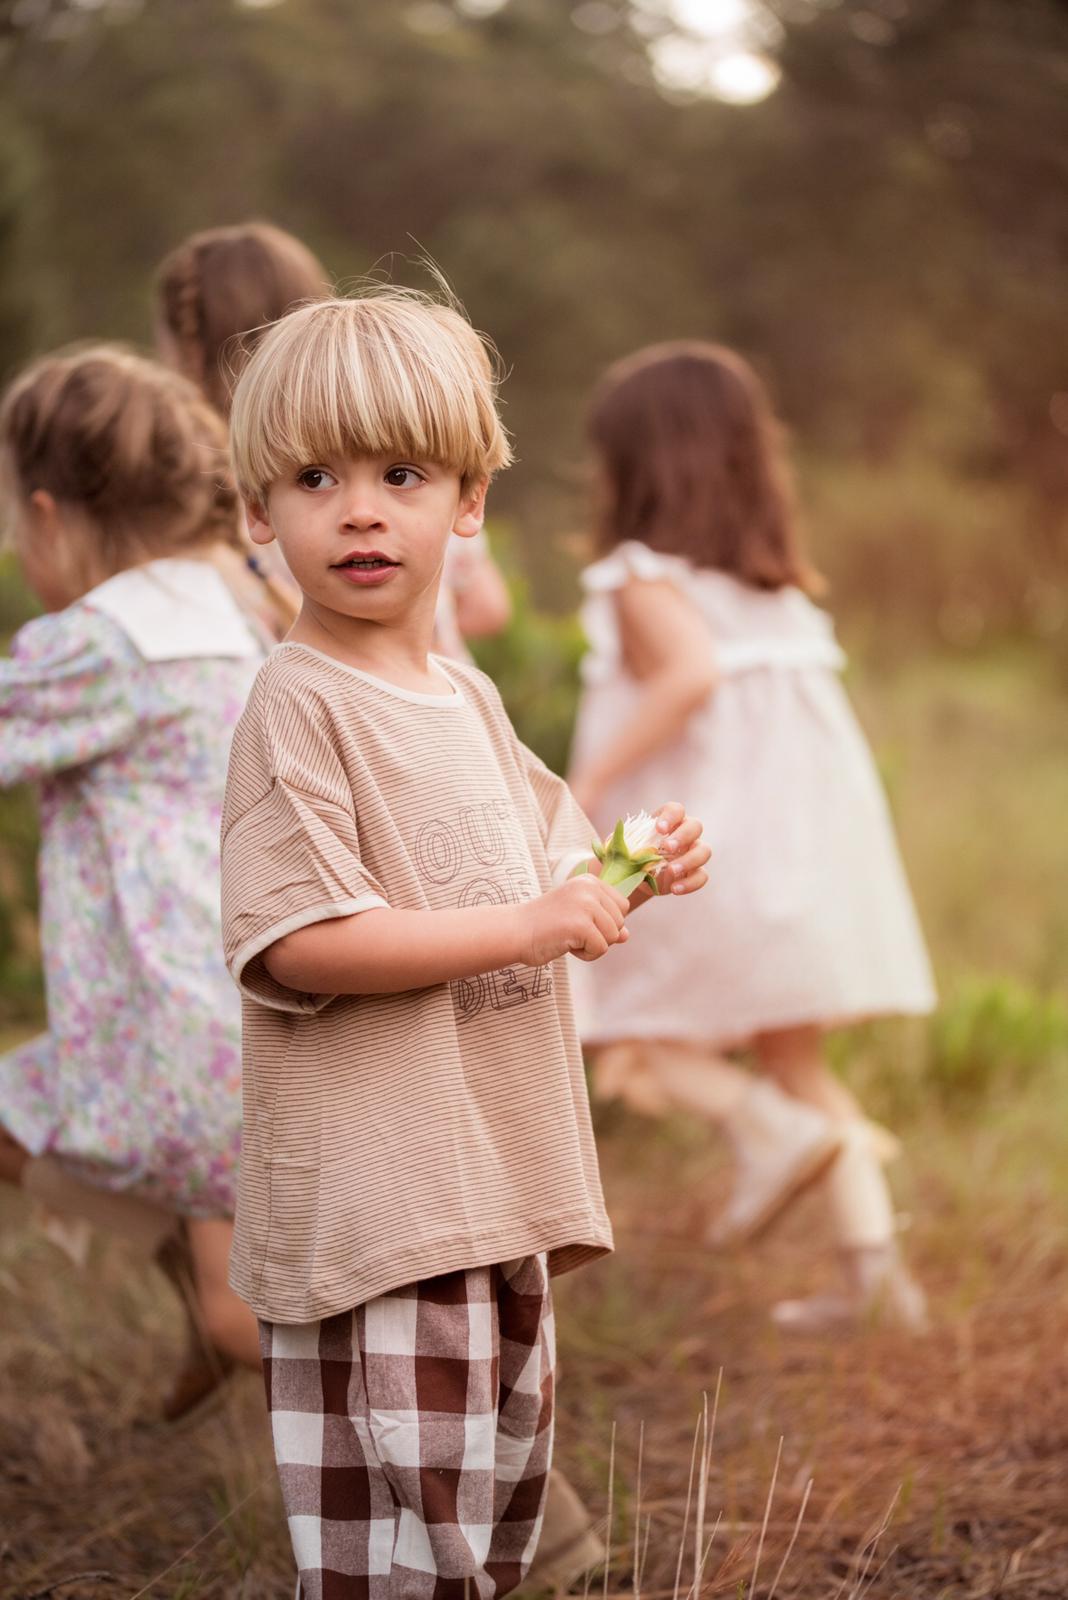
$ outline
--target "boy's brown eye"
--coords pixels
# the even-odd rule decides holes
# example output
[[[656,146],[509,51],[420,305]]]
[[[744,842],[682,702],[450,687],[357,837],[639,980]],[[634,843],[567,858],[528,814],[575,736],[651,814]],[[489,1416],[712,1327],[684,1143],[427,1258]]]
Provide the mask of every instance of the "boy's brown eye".
[[[423,481],[422,475],[413,468],[404,466],[396,466],[389,469],[385,474],[385,480],[390,486],[404,488],[413,486],[418,483]]]
[[[315,468],[307,468],[298,473],[297,481],[301,486],[312,490],[322,488],[333,481],[330,474],[323,469]]]

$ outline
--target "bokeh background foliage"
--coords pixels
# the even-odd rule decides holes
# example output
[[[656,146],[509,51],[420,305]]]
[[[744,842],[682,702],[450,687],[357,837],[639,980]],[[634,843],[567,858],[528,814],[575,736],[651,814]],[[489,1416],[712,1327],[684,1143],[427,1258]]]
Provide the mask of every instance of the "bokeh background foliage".
[[[792,436],[812,543],[855,662],[855,680],[895,802],[939,966],[962,1012],[928,1040],[951,1099],[984,1074],[959,1065],[963,1039],[1020,1035],[1016,1056],[1045,1059],[1065,1042],[1053,1001],[1068,937],[1047,883],[1066,779],[1059,759],[1068,553],[1068,365],[1059,331],[1068,282],[1068,7],[1058,0],[761,0],[729,5],[739,30],[781,76],[775,93],[744,107],[667,89],[656,79],[650,47],[685,24],[687,7],[667,0],[461,0],[385,5],[364,0],[4,0],[0,8],[0,366],[7,371],[32,352],[86,334],[151,339],[150,273],[161,254],[189,229],[264,214],[307,238],[342,285],[371,271],[426,285],[423,252],[435,260],[504,356],[506,413],[520,461],[494,490],[496,536],[518,595],[514,628],[482,649],[526,738],[557,768],[565,762],[582,639],[570,617],[585,516],[584,397],[604,363],[645,340],[694,334],[740,345],[765,375]],[[41,1001],[33,939],[32,814],[25,794],[0,798],[0,977],[8,1022],[39,1014]],[[9,634],[30,606],[8,564],[0,625]],[[1001,1057],[1000,1042],[964,1051]]]
[[[767,1334],[763,1307],[779,1294],[808,1291],[820,1234],[814,1201],[760,1252],[729,1263],[693,1245],[727,1188],[719,1146],[685,1120],[656,1125],[598,1106],[601,1159],[621,1249],[611,1263],[562,1283],[560,1328],[569,1399],[561,1414],[561,1461],[601,1513],[617,1425],[613,1593],[636,1594],[628,1555],[644,1525],[633,1460],[644,1427],[646,1492],[656,1513],[644,1592],[671,1593],[687,1495],[693,1399],[726,1375],[710,1502],[724,1511],[728,1557],[704,1592],[757,1596],[748,1579],[779,1436],[786,1440],[760,1593],[787,1552],[780,1598],[1065,1595],[1065,1119],[1068,1112],[1068,631],[1065,600],[1068,559],[1068,2],[1059,0],[315,0],[0,0],[0,374],[38,350],[85,335],[151,340],[150,272],[187,230],[261,214],[306,237],[343,285],[372,270],[425,287],[429,254],[501,349],[519,462],[493,491],[493,534],[517,599],[513,627],[478,649],[526,739],[558,770],[565,766],[582,641],[573,613],[586,513],[584,398],[604,363],[645,341],[698,334],[738,345],[764,374],[790,432],[812,542],[851,661],[848,683],[884,775],[944,997],[931,1022],[877,1024],[835,1038],[834,1056],[870,1109],[906,1136],[894,1191],[915,1220],[907,1249],[932,1297],[936,1332],[909,1350],[878,1338],[798,1353]],[[290,1560],[253,1380],[184,1450],[145,1429],[181,1339],[174,1304],[113,1245],[96,1245],[90,1296],[8,1195],[0,1275],[6,1295],[0,1487],[13,1512],[0,1545],[0,1593],[45,1594],[83,1564],[107,1569],[98,1589],[216,1600],[291,1594]],[[33,797],[0,793],[0,1047],[30,1032],[44,1014],[35,934]],[[698,12],[723,14],[779,87],[742,106],[667,87],[654,63]],[[33,610],[10,561],[0,559],[0,641]],[[810,1471],[817,1484],[796,1548],[790,1534]],[[893,1529],[871,1543],[891,1504]]]
[[[522,525],[524,561],[540,599],[561,607],[571,595],[556,536],[577,523],[583,397],[602,364],[643,340],[694,333],[739,344],[765,373],[806,462],[815,539],[841,607],[901,611],[903,621],[967,640],[1003,626],[1053,630],[1062,620],[1056,589],[1066,549],[1068,382],[1060,337],[1068,241],[1068,10],[1050,0],[729,0],[783,76],[776,92],[749,107],[661,92],[647,50],[682,7],[669,0],[439,0],[385,5],[369,0],[2,0],[0,62],[5,85],[0,186],[0,366],[34,349],[90,334],[148,337],[150,272],[163,251],[190,229],[262,213],[309,239],[341,282],[375,269],[419,280],[408,258],[428,251],[500,347],[511,375],[504,389],[521,460],[494,497]]]

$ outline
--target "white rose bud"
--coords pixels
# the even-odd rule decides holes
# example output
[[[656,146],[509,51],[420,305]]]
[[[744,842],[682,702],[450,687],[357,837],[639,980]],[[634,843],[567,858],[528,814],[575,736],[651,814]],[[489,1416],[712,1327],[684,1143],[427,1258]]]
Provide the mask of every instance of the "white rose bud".
[[[614,830],[604,841],[596,841],[593,845],[594,854],[601,863],[601,880],[627,897],[644,882],[657,894],[656,873],[663,861],[655,818],[644,811],[618,821]]]

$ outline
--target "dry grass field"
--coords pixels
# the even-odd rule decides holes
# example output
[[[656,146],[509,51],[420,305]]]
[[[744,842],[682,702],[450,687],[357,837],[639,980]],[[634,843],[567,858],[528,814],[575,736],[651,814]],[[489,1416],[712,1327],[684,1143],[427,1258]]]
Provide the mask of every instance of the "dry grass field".
[[[1062,1600],[1068,1593],[1068,1090],[1055,984],[1068,941],[1062,886],[1068,879],[1068,710],[1047,666],[1023,654],[864,673],[853,687],[883,761],[948,1002],[942,1030],[889,1026],[854,1036],[841,1050],[845,1071],[907,1143],[893,1178],[900,1206],[911,1218],[905,1244],[932,1297],[932,1333],[907,1342],[874,1329],[837,1342],[787,1341],[770,1331],[765,1310],[776,1297],[822,1284],[833,1272],[816,1194],[762,1248],[740,1258],[714,1258],[699,1246],[701,1225],[728,1182],[723,1147],[691,1123],[651,1124],[607,1106],[598,1115],[608,1194],[619,1237],[616,1257],[560,1283],[561,1373],[558,1458],[601,1518],[611,1561],[590,1583],[592,1596],[731,1596],[738,1600]],[[87,1271],[73,1269],[33,1225],[19,1196],[0,1199],[0,1597],[17,1600],[286,1600],[293,1585],[258,1385],[251,1376],[232,1383],[220,1407],[193,1429],[168,1434],[153,1411],[177,1356],[181,1325],[167,1287],[114,1243],[97,1241]]]

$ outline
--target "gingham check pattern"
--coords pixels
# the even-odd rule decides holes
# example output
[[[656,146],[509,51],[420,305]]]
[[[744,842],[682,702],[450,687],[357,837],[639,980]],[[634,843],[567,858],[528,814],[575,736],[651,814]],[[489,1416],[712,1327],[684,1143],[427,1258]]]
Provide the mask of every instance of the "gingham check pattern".
[[[465,1600],[506,1595],[520,1583],[536,1548],[551,1454],[555,1352],[550,1288],[544,1255],[458,1272],[394,1290],[346,1313],[299,1326],[260,1322],[266,1390],[284,1502],[300,1579],[299,1600]]]

